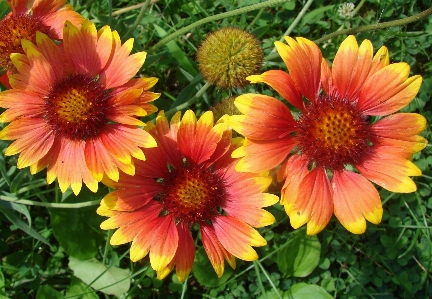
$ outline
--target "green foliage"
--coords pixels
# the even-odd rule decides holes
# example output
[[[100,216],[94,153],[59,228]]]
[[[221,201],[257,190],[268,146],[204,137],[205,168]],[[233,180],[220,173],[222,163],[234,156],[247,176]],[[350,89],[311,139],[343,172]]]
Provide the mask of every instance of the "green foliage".
[[[267,246],[258,248],[259,260],[254,263],[238,260],[235,271],[226,263],[223,277],[218,279],[199,241],[194,267],[187,281],[181,284],[172,273],[162,281],[156,278],[147,258],[137,263],[131,263],[128,257],[129,244],[113,247],[107,241],[113,232],[102,232],[99,226],[103,219],[95,213],[97,204],[109,191],[101,185],[96,195],[85,188],[76,197],[70,191],[61,195],[57,184],[46,185],[46,171],[31,176],[27,169],[17,170],[17,157],[0,155],[0,280],[0,298],[72,298],[85,299],[108,298],[310,298],[432,298],[432,243],[431,239],[432,185],[432,132],[432,58],[432,21],[430,17],[407,25],[357,33],[357,40],[371,39],[375,51],[385,44],[389,49],[391,62],[407,61],[411,68],[411,74],[422,74],[423,83],[418,96],[402,111],[420,113],[426,117],[429,124],[422,136],[429,140],[428,148],[413,156],[413,161],[423,172],[423,176],[414,179],[419,189],[413,194],[396,194],[380,189],[384,210],[382,224],[369,226],[364,235],[354,235],[346,231],[334,217],[324,231],[313,237],[306,236],[304,228],[293,232],[282,207],[278,204],[269,209],[277,218],[276,224],[259,230],[268,242]],[[162,94],[154,104],[170,116],[177,110],[193,109],[198,115],[228,96],[254,92],[279,97],[276,92],[261,84],[233,90],[221,90],[205,83],[195,61],[197,49],[209,32],[232,25],[250,31],[261,41],[265,57],[263,71],[274,69],[286,70],[286,66],[274,51],[274,42],[281,39],[306,4],[302,1],[287,1],[283,4],[208,22],[194,28],[156,50],[152,48],[164,37],[207,17],[245,7],[264,1],[208,1],[165,0],[151,2],[131,35],[135,39],[133,51],[148,51],[148,56],[139,75],[158,77],[159,81],[153,90]],[[344,2],[338,0],[319,0],[312,3],[290,34],[315,40],[338,30],[402,19],[432,7],[431,0],[380,0],[356,1],[355,5],[362,5],[352,18],[344,18],[337,11]],[[95,22],[99,28],[109,23],[123,37],[137,19],[141,8],[121,11],[144,0],[70,1],[81,14]],[[319,42],[324,57],[331,62],[345,35]],[[0,18],[8,12],[6,1],[0,1]],[[78,208],[58,208],[62,204],[83,204]],[[0,149],[3,153],[10,142],[0,141]]]

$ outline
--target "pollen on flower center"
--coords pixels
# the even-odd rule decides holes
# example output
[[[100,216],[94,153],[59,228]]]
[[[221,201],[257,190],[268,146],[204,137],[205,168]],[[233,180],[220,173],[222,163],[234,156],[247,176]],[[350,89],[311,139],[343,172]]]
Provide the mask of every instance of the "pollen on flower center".
[[[107,122],[107,102],[110,97],[109,92],[94,79],[83,75],[74,75],[63,79],[55,84],[46,100],[47,112],[45,116],[46,121],[57,134],[72,140],[85,140],[99,135],[100,131]]]
[[[46,26],[37,18],[23,14],[24,15],[13,15],[1,21],[0,32],[0,66],[8,69],[11,65],[9,57],[11,53],[23,53],[23,50],[21,46],[21,40],[25,39],[35,43],[36,37],[36,32],[48,33],[48,27]]]
[[[176,219],[189,224],[206,222],[219,212],[217,209],[219,207],[224,196],[224,188],[219,177],[209,169],[196,165],[186,165],[179,169],[173,169],[162,183],[163,187],[161,198],[164,208],[169,213],[173,213]]]
[[[335,97],[321,96],[316,102],[310,104],[300,118],[298,124],[298,131],[299,147],[302,153],[306,155],[311,163],[334,170],[342,169],[344,165],[359,163],[370,146],[371,140],[370,128],[364,115],[356,108],[354,104],[347,100]]]

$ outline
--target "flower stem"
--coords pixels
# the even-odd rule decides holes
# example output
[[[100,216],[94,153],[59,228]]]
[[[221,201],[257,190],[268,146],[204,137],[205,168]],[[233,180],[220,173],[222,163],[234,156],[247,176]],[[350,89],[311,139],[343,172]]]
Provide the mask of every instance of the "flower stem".
[[[146,0],[146,1],[142,7],[134,23],[123,36],[123,41],[124,41],[129,38],[129,37],[139,24],[143,18],[149,4],[150,4],[150,0]]]
[[[147,52],[150,53],[163,46],[170,41],[192,30],[193,29],[206,23],[230,17],[249,12],[255,10],[259,9],[273,6],[284,3],[290,0],[269,0],[264,2],[237,9],[235,10],[207,17],[200,20],[178,30],[169,35],[164,38],[151,48]]]
[[[167,117],[170,117],[176,112],[187,108],[195,102],[211,85],[207,82],[206,82],[204,86],[191,98],[186,102],[175,107],[171,109],[165,113]]]
[[[0,194],[0,200],[21,204],[35,206],[40,206],[50,208],[79,208],[97,205],[100,203],[100,200],[97,200],[79,203],[53,203],[34,201],[21,199],[17,199],[13,197],[1,196]]]
[[[314,40],[315,43],[320,43],[340,35],[349,34],[353,34],[361,32],[389,28],[389,27],[402,26],[413,22],[418,21],[432,14],[432,7],[424,11],[410,17],[404,18],[399,20],[380,23],[371,25],[367,25],[354,28],[350,28],[342,30],[339,30],[324,36],[318,39]],[[266,61],[275,59],[280,57],[278,53],[272,53],[264,58]]]
[[[371,31],[381,29],[398,26],[402,26],[412,22],[418,21],[432,14],[432,8],[429,8],[415,15],[398,20],[369,25],[362,26],[355,28],[350,28],[334,32],[324,36],[314,41],[315,43],[319,43],[337,36],[347,34],[353,34],[366,31]]]

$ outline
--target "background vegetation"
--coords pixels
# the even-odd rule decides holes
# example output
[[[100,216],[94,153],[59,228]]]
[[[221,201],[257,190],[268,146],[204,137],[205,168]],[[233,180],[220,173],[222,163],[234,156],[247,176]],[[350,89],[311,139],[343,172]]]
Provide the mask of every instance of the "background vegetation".
[[[306,237],[304,229],[293,231],[282,207],[278,204],[270,209],[278,220],[274,225],[261,230],[269,244],[258,249],[260,259],[254,263],[238,261],[235,271],[227,265],[222,279],[217,279],[200,244],[192,274],[185,283],[179,283],[173,273],[162,281],[156,279],[147,258],[135,264],[129,261],[129,244],[111,248],[108,241],[113,231],[102,231],[99,226],[103,219],[95,213],[98,203],[108,190],[101,186],[96,195],[86,189],[76,197],[70,192],[62,194],[56,184],[47,185],[44,171],[32,177],[27,169],[16,170],[17,156],[7,157],[0,155],[0,257],[0,298],[74,298],[78,299],[113,298],[375,298],[432,298],[431,254],[432,166],[431,127],[422,134],[429,140],[429,147],[414,156],[414,162],[423,170],[423,176],[416,178],[418,192],[410,194],[396,194],[380,190],[384,206],[384,218],[380,225],[369,225],[365,234],[357,236],[348,232],[335,219],[316,237]],[[260,84],[237,90],[222,90],[207,84],[199,73],[195,59],[198,47],[208,33],[220,28],[233,26],[248,30],[260,40],[266,58],[262,69],[286,69],[280,58],[274,54],[274,41],[281,39],[288,29],[291,36],[301,36],[315,40],[338,30],[402,19],[432,7],[432,1],[382,0],[355,1],[356,13],[351,19],[341,16],[337,11],[344,2],[339,0],[287,1],[281,4],[205,23],[190,30],[164,45],[154,47],[164,37],[205,18],[261,2],[257,0],[171,0],[149,1],[147,9],[140,11],[139,0],[72,0],[75,9],[101,27],[107,24],[118,31],[123,39],[135,37],[135,51],[148,51],[148,57],[140,75],[158,77],[159,81],[152,91],[163,93],[155,105],[171,115],[176,111],[189,108],[200,114],[228,96],[249,92],[257,92],[277,96],[275,92]],[[407,61],[413,73],[422,75],[424,81],[418,96],[404,111],[422,113],[432,124],[432,60],[432,17],[405,25],[356,33],[357,40],[370,39],[376,50],[383,45],[389,47],[391,62]],[[324,56],[331,62],[345,34],[319,42]],[[9,11],[5,0],[0,2],[0,17]],[[0,152],[10,144],[0,140]],[[305,12],[301,12],[305,6],[310,6]]]

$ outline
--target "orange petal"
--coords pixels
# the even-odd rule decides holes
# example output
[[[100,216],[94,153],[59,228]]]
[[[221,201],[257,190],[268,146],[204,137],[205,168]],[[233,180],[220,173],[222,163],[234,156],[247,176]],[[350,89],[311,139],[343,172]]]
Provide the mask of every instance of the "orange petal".
[[[285,35],[285,40],[287,41],[288,45],[279,42],[275,42],[276,49],[284,61],[288,68],[290,75],[298,89],[306,98],[313,102],[316,98],[319,92],[320,86],[321,65],[322,55],[320,50],[316,44],[309,40],[298,36],[297,41]]]
[[[85,156],[87,165],[92,174],[96,180],[101,181],[103,177],[104,173],[111,179],[118,182],[119,176],[119,172],[116,164],[116,160],[105,147],[100,139],[93,139],[87,140],[85,147]]]
[[[416,135],[426,129],[426,118],[419,114],[411,113],[397,113],[384,118],[372,125],[371,129],[376,138],[373,142],[380,145],[402,147],[412,154],[420,151],[425,148],[427,144],[427,140],[421,136]]]
[[[258,256],[254,249],[250,246],[263,246],[267,244],[266,240],[254,229],[242,221],[230,216],[218,216],[213,221],[213,225],[215,233],[219,241],[226,250],[238,258],[248,261],[256,260]]]
[[[304,177],[309,173],[308,168],[308,162],[305,156],[300,155],[296,154],[291,157],[283,164],[278,173],[278,180],[280,181],[285,180],[284,184],[281,191],[281,205],[283,205],[288,216],[292,213],[294,205],[297,199],[299,192],[299,186]]]
[[[188,228],[186,224],[180,222],[177,227],[179,237],[178,246],[175,258],[176,266],[176,274],[179,281],[181,282],[185,281],[187,277],[188,277],[193,265],[195,256],[195,246],[194,241]]]
[[[79,29],[67,20],[64,26],[63,41],[66,61],[70,61],[73,65],[73,69],[80,74],[93,77],[99,74],[101,70],[106,66],[96,50],[97,40],[97,33],[95,25],[87,19],[86,19],[83,24],[81,29]],[[110,52],[110,48],[104,50]],[[101,38],[106,38],[106,36],[102,36]]]
[[[153,238],[151,246],[150,257],[150,262],[152,267],[155,271],[159,271],[166,267],[171,261],[174,257],[178,247],[179,243],[179,237],[177,227],[174,218],[169,216],[163,216],[158,218],[162,218],[156,230],[153,234]]]
[[[346,229],[355,234],[361,234],[365,232],[366,228],[366,219],[375,224],[377,224],[381,222],[383,211],[379,194],[375,187],[364,177],[358,174],[345,170],[334,172],[332,181],[334,210],[335,215]]]
[[[409,176],[421,176],[421,170],[409,160],[407,152],[402,148],[383,146],[374,146],[371,153],[365,159],[362,163],[355,165],[359,172],[368,179],[375,183],[392,192],[405,193],[416,192],[417,188],[414,182]]]
[[[296,229],[307,223],[307,235],[314,235],[323,230],[328,223],[332,215],[333,211],[332,193],[331,186],[324,168],[316,168],[306,175],[300,183],[298,194],[293,207],[289,216],[291,225]]]
[[[367,115],[381,116],[393,113],[408,105],[415,97],[421,85],[422,77],[418,75],[414,76],[408,78],[410,69],[408,63],[395,63],[385,67],[366,80],[360,92],[358,104],[358,108]]]
[[[250,140],[246,139],[243,146],[233,151],[232,156],[234,158],[243,158],[236,164],[236,170],[244,172],[260,172],[272,169],[282,163],[287,157],[291,151],[297,144],[297,140],[290,136],[276,140],[264,141]]]
[[[47,171],[48,182],[50,177],[57,177],[61,191],[65,192],[70,185],[75,195],[78,195],[81,189],[82,183],[83,181],[91,191],[96,192],[98,187],[98,183],[91,174],[86,164],[84,155],[85,141],[73,141],[65,139],[60,140],[61,147],[60,151],[54,162],[49,165],[48,172]]]
[[[357,100],[358,94],[364,83],[368,77],[372,64],[373,48],[372,43],[368,40],[364,40],[359,48],[356,39],[353,35],[349,35],[341,44],[335,56],[332,68],[332,72],[333,84],[338,91],[341,98],[345,98],[353,101]]]
[[[201,225],[201,231],[203,246],[214,269],[216,273],[219,278],[223,275],[224,269],[224,259],[227,259],[228,263],[230,264],[232,268],[235,268],[235,260],[234,256],[225,249],[219,241],[214,230],[214,228],[208,225]]]
[[[138,185],[132,186],[124,186],[127,188],[113,191],[108,194],[102,199],[102,203],[112,210],[121,211],[132,211],[137,209],[145,205],[153,199],[161,190],[160,184],[149,178],[142,178]]]
[[[278,100],[269,96],[254,94],[245,94],[235,98],[235,106],[245,115],[236,115],[229,117],[229,125],[236,131],[250,139],[259,140],[270,140],[285,137],[294,130],[295,122],[288,107]]]
[[[297,90],[296,86],[291,78],[289,74],[281,70],[271,70],[259,75],[253,75],[246,78],[248,80],[252,83],[264,82],[269,85],[274,89],[287,101],[302,111],[304,109],[304,105],[301,93]]]
[[[140,52],[130,55],[129,55],[133,47],[133,40],[132,38],[128,40],[122,45],[121,44],[120,38],[117,32],[113,32],[113,36],[114,50],[115,54],[110,62],[108,66],[101,75],[102,81],[103,79],[108,89],[109,88],[114,88],[122,85],[126,83],[135,76],[144,63],[146,56],[146,52]]]
[[[185,157],[198,164],[202,163],[210,158],[216,149],[218,143],[221,139],[223,132],[218,132],[212,129],[214,121],[212,112],[209,111],[203,114],[197,122],[195,114],[192,110],[187,110],[183,117],[180,124],[177,135],[177,142],[178,148]]]
[[[52,41],[50,37],[40,32],[36,32],[36,38],[37,48],[45,58],[52,68],[55,75],[55,81],[62,79],[64,74],[64,65],[62,53],[59,46]],[[63,23],[62,26],[63,28]]]

